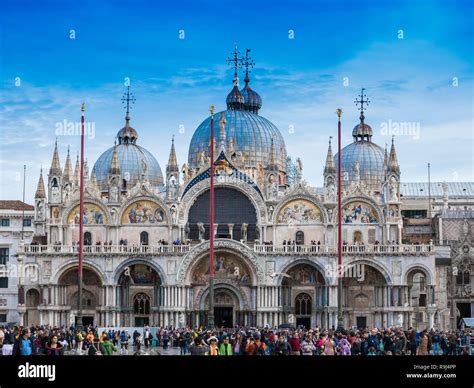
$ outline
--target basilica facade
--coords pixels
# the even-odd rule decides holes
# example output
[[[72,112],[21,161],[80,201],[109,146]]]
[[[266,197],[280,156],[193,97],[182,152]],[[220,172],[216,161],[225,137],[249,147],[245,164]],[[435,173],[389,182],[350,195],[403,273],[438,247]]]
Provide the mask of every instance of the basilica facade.
[[[188,161],[179,166],[173,140],[164,174],[156,158],[139,143],[139,131],[132,127],[128,108],[124,126],[110,142],[111,147],[100,156],[90,172],[86,164],[84,174],[84,281],[83,304],[84,323],[102,326],[135,326],[148,325],[197,326],[206,324],[209,302],[209,235],[215,234],[215,319],[217,325],[276,326],[285,323],[329,328],[337,326],[337,163],[340,156],[342,168],[343,310],[345,327],[375,327],[404,326],[447,328],[450,324],[447,291],[448,280],[444,270],[439,270],[436,243],[408,244],[403,239],[401,170],[393,140],[389,150],[378,146],[364,114],[364,93],[361,94],[361,113],[352,132],[353,141],[342,149],[341,155],[334,154],[329,140],[325,166],[321,166],[325,182],[322,188],[309,187],[302,178],[302,164],[298,161],[291,172],[284,138],[276,126],[260,114],[263,99],[250,86],[248,70],[245,74],[245,86],[240,89],[236,70],[232,89],[226,99],[227,109],[214,115],[216,140],[210,144],[211,116],[207,117],[197,128],[189,146]],[[57,143],[46,179],[40,176],[35,197],[35,244],[20,246],[17,260],[25,268],[19,283],[18,310],[22,324],[71,325],[77,316],[78,294],[77,281],[79,226],[79,160],[73,165],[69,151],[62,168]],[[210,162],[215,165],[215,229],[209,230]],[[210,147],[214,147],[215,160],[210,160]]]

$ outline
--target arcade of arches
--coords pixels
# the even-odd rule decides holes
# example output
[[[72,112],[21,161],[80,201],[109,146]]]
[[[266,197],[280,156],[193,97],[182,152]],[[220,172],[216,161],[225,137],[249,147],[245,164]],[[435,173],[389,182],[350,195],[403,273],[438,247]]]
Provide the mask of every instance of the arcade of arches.
[[[328,283],[320,268],[310,262],[298,262],[286,269],[275,286],[260,285],[252,264],[238,252],[228,248],[218,248],[215,255],[215,280],[214,309],[215,323],[219,326],[249,326],[266,325],[275,326],[284,322],[307,327],[334,327],[337,322],[337,312],[334,301],[337,296],[337,285]],[[83,312],[84,324],[132,326],[155,325],[163,326],[186,325],[197,326],[206,325],[209,307],[209,256],[204,252],[187,270],[183,286],[164,284],[159,272],[151,263],[136,261],[122,267],[117,274],[116,285],[104,285],[101,277],[93,268],[84,267]],[[397,325],[410,326],[422,328],[428,319],[433,325],[436,312],[431,313],[430,307],[434,302],[434,289],[427,274],[420,268],[414,268],[406,274],[406,284],[401,286],[391,284],[380,270],[373,265],[357,261],[351,271],[344,274],[342,301],[345,327],[377,327]],[[77,285],[77,266],[64,271],[59,277],[57,285],[34,287],[25,290],[26,324],[43,324],[54,321],[59,325],[73,324],[77,313],[78,296]],[[57,309],[50,309],[50,305],[56,305]]]

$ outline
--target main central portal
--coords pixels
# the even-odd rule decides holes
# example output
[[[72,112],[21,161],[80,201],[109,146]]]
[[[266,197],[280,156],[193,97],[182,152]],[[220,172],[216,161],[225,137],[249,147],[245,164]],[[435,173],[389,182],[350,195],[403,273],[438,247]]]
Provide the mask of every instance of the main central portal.
[[[214,310],[214,315],[215,325],[219,327],[224,327],[228,328],[233,326],[233,308],[231,307],[215,307]]]

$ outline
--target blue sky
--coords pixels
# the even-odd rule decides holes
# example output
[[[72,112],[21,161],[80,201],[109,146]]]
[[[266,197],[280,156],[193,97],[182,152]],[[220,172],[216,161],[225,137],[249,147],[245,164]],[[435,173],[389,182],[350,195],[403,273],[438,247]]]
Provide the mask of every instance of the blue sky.
[[[351,131],[358,121],[358,112],[353,102],[363,86],[371,102],[365,119],[374,129],[373,141],[384,147],[399,124],[411,129],[395,137],[403,181],[426,181],[426,163],[431,161],[433,181],[473,181],[473,1],[340,1],[185,1],[160,3],[149,1],[17,1],[4,4],[0,16],[0,132],[3,138],[0,144],[0,199],[21,199],[23,163],[27,165],[27,201],[32,202],[40,167],[49,170],[58,124],[79,122],[81,101],[86,103],[87,120],[94,124],[94,135],[86,140],[86,154],[91,168],[100,154],[113,144],[116,132],[124,125],[124,111],[120,100],[124,91],[124,78],[129,77],[137,100],[132,111],[132,125],[139,133],[138,143],[152,152],[165,171],[171,137],[175,135],[179,164],[186,163],[189,143],[195,128],[207,117],[210,103],[223,110],[226,96],[232,86],[232,71],[225,62],[236,43],[242,52],[248,47],[256,64],[251,76],[251,85],[263,98],[262,115],[277,125],[285,138],[288,154],[303,159],[304,179],[313,185],[321,186],[328,137],[336,135],[336,108],[343,108],[343,145],[352,141]],[[58,138],[62,167],[69,144],[74,158],[79,146],[79,136],[60,134]],[[289,30],[294,31],[294,39],[289,39]],[[184,39],[180,39],[180,30],[184,31]]]

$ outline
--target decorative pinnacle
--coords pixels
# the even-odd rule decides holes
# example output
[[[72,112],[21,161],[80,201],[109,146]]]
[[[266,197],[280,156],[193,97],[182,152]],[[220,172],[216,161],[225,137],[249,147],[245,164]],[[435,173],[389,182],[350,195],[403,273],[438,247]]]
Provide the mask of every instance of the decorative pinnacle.
[[[227,60],[228,64],[233,66],[234,68],[234,86],[237,81],[238,83],[238,69],[242,68],[242,63],[243,61],[241,57],[239,59],[239,53],[237,47],[237,45],[235,45],[234,51],[232,55]]]
[[[126,120],[128,124],[129,119],[130,119],[129,115],[130,111],[131,108],[130,103],[134,104],[136,100],[133,94],[131,93],[130,92],[130,85],[128,85],[127,88],[127,92],[125,92],[121,100],[121,101],[124,105],[124,107],[126,110]]]
[[[215,107],[216,106],[212,105],[211,104],[210,109],[211,116],[214,116],[215,111]]]
[[[336,114],[338,115],[339,120],[340,120],[342,113],[343,112],[341,108],[337,108],[336,110]]]
[[[85,105],[83,102],[81,107],[82,115],[84,115],[85,109]]]
[[[249,76],[250,70],[248,69],[253,69],[255,63],[251,57],[250,59],[249,53],[251,50],[247,48],[245,58],[242,59],[242,65],[246,67],[245,77],[244,82],[245,80],[246,86],[250,81]]]
[[[359,95],[360,99],[360,100],[356,98],[357,99],[353,102],[356,104],[357,107],[360,103],[360,107],[357,108],[361,111],[360,119],[363,124],[365,118],[364,114],[364,110],[368,109],[365,107],[364,109],[364,105],[365,103],[367,107],[368,106],[370,102],[367,98],[364,101],[364,97],[366,97],[365,93],[364,95],[365,88],[362,88],[361,90],[361,94]]]

